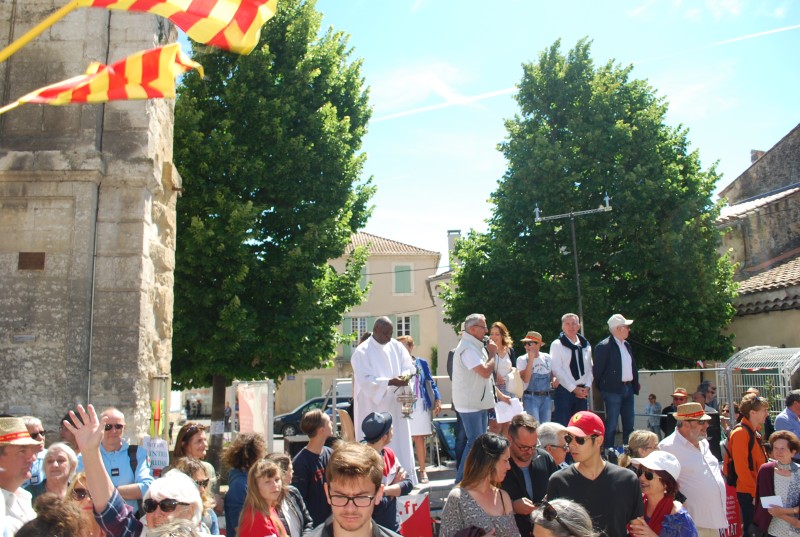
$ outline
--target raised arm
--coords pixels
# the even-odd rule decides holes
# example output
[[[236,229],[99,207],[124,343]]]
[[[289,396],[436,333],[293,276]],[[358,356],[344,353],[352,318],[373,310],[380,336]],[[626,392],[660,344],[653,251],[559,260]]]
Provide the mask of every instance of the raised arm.
[[[114,486],[103,464],[100,452],[100,446],[104,433],[105,417],[99,418],[92,404],[85,410],[82,405],[78,405],[77,412],[70,410],[70,416],[75,425],[65,420],[62,424],[74,435],[82,456],[83,464],[87,479],[87,485],[93,501],[95,511],[99,513],[104,511],[114,491]]]

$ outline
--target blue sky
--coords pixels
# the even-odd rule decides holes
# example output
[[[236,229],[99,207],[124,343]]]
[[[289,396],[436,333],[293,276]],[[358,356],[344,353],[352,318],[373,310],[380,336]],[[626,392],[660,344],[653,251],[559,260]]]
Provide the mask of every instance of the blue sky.
[[[634,64],[633,77],[645,80],[669,102],[668,124],[687,126],[692,147],[699,150],[704,169],[719,160],[718,170],[724,174],[720,189],[749,167],[751,149],[768,150],[800,122],[800,1],[723,0],[560,1],[516,0],[479,1],[469,0],[317,0],[317,8],[324,13],[323,25],[347,32],[356,57],[364,58],[363,74],[370,89],[373,117],[363,144],[368,157],[364,176],[371,176],[379,191],[373,199],[375,210],[364,231],[432,250],[447,252],[447,229],[484,230],[492,209],[488,199],[507,167],[496,147],[505,137],[504,121],[518,111],[512,94],[522,75],[521,64],[536,61],[540,53],[560,37],[564,53],[583,37],[592,39],[592,56],[597,66],[611,60],[623,65]]]

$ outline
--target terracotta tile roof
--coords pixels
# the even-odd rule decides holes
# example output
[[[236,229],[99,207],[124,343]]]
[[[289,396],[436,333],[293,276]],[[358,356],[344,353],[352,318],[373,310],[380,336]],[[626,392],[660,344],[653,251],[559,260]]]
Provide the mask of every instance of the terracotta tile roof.
[[[346,250],[346,254],[352,252],[355,247],[363,246],[367,246],[371,255],[414,255],[439,256],[439,252],[431,251],[423,249],[403,243],[363,232],[357,232],[351,238],[351,242]]]
[[[800,285],[800,255],[739,282],[739,296],[762,291],[770,291]]]
[[[782,199],[788,197],[797,192],[800,191],[800,187],[793,187],[773,194],[753,199],[730,206],[723,207],[716,221],[717,225],[724,224],[738,219],[759,208]]]

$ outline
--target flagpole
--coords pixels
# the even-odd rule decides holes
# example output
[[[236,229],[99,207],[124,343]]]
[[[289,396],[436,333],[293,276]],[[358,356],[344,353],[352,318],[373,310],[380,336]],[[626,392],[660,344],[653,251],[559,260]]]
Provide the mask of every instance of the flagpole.
[[[73,10],[78,7],[78,0],[70,0],[67,4],[49,16],[43,21],[30,30],[21,37],[0,51],[0,63],[1,63],[39,35]],[[0,113],[5,110],[1,109]]]
[[[21,104],[20,101],[15,101],[1,108],[0,109],[0,115],[15,108]]]

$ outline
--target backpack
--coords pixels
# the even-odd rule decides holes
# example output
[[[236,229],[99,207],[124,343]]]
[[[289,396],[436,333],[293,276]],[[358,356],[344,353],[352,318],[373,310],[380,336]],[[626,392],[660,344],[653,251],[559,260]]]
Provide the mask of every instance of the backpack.
[[[752,454],[752,450],[755,444],[755,432],[741,423],[737,423],[733,428],[728,438],[724,440],[721,444],[725,452],[725,472],[727,484],[735,488],[738,478],[735,468],[733,457],[728,447],[730,437],[735,429],[742,427],[748,431],[748,467],[750,471],[754,471],[754,463]]]
[[[138,445],[129,445],[127,450],[129,458],[130,466],[134,476],[134,484],[136,481],[136,471],[138,464],[137,455],[138,449]],[[138,508],[137,516],[144,514],[143,507],[143,500],[139,499],[141,500],[137,500]]]

